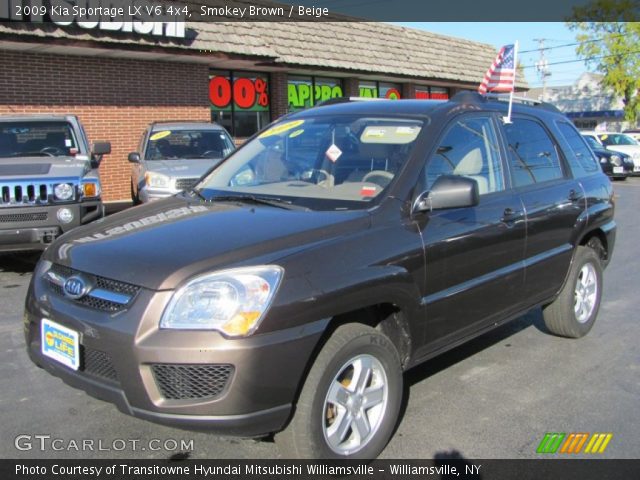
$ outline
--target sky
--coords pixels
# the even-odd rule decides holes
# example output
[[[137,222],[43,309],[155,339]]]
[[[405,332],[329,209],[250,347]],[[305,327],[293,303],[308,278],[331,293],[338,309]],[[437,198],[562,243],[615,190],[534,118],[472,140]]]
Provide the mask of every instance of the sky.
[[[584,63],[575,54],[576,45],[567,45],[576,43],[575,33],[570,30],[561,22],[512,22],[508,23],[492,22],[403,22],[396,24],[490,44],[496,46],[496,52],[503,45],[519,42],[518,62],[524,67],[526,79],[530,87],[542,87],[542,79],[537,73],[535,66],[540,59],[539,44],[535,39],[544,39],[544,48],[553,47],[543,52],[548,66],[548,72],[552,73],[547,78],[547,86],[571,85],[581,74],[588,70]],[[558,64],[554,65],[555,62],[569,62]]]

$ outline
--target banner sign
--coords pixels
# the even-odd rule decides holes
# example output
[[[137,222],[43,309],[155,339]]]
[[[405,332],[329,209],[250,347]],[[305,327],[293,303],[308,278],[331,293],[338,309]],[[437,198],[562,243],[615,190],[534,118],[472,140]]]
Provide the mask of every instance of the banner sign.
[[[321,102],[329,99],[343,97],[343,92],[342,87],[338,85],[333,86],[327,85],[315,85],[315,87],[309,84],[303,83],[288,83],[288,101],[290,108],[296,109],[301,108],[308,107],[312,105],[316,105]],[[313,92],[313,103],[311,102],[312,90]]]
[[[212,106],[220,110],[231,109],[232,102],[235,109],[257,111],[268,111],[269,107],[268,84],[266,79],[259,77],[255,78],[241,77],[234,77],[233,83],[225,76],[215,76],[210,78],[209,87],[209,98]]]

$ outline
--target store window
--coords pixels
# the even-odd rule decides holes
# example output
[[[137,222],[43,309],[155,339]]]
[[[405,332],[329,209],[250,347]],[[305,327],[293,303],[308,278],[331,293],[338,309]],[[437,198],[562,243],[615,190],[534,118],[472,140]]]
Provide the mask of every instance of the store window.
[[[338,98],[343,96],[343,89],[340,79],[320,77],[302,76],[288,76],[288,103],[289,111],[294,111],[308,108],[321,102],[333,98]]]
[[[270,122],[269,78],[267,74],[251,72],[212,71],[210,75],[209,90],[209,97],[211,105],[211,117],[213,121],[225,127],[233,137],[243,138],[248,137],[260,130]]]
[[[450,98],[449,89],[441,87],[420,86],[416,88],[415,99],[424,99],[447,100]]]
[[[366,98],[376,98],[399,99],[401,98],[402,87],[400,84],[371,81],[361,81],[359,84],[359,96]]]

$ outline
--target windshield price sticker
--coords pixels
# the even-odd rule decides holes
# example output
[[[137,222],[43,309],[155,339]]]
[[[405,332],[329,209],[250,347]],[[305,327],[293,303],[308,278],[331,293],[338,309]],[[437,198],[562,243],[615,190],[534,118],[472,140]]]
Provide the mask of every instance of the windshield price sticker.
[[[171,135],[171,131],[161,131],[152,135],[150,138],[151,141],[156,141]]]
[[[304,120],[297,120],[295,121],[287,122],[273,127],[267,130],[258,136],[258,138],[267,138],[267,137],[280,134],[295,128],[304,123]]]
[[[332,144],[327,150],[325,153],[328,159],[335,163],[339,158],[342,154],[342,151],[334,144]]]

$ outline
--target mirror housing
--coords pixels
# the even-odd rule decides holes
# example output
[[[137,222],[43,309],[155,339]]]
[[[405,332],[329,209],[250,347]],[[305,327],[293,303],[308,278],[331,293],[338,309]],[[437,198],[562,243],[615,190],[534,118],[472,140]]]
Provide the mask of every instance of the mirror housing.
[[[420,194],[414,202],[412,210],[414,213],[427,212],[434,210],[469,207],[479,204],[479,191],[477,181],[468,177],[453,175],[441,175],[434,183],[431,189]]]
[[[132,163],[140,163],[141,159],[140,154],[137,152],[132,152],[128,154],[128,161]]]
[[[111,146],[110,142],[100,141],[102,142],[94,142],[92,146],[91,153],[91,164],[92,168],[98,168],[102,160],[102,156],[106,154],[111,154]]]
[[[92,149],[92,154],[96,156],[100,156],[108,154],[112,153],[111,152],[111,143],[102,141],[100,142],[94,142]]]

